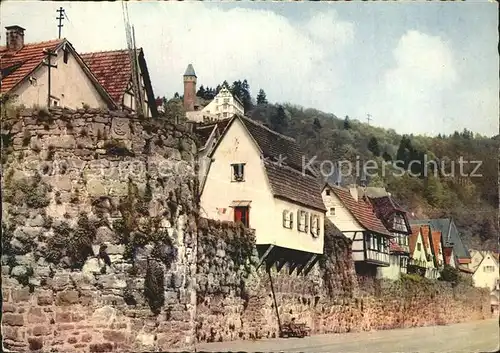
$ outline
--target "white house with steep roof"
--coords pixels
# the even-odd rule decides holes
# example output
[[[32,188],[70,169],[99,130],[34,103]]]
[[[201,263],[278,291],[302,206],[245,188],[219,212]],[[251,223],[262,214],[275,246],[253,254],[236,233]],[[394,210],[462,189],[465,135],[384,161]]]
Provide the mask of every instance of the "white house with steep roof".
[[[262,261],[278,262],[278,270],[287,262],[291,270],[307,268],[306,263],[313,264],[323,252],[325,207],[321,197],[321,189],[317,176],[310,172],[302,173],[302,153],[294,139],[277,133],[254,121],[236,114],[227,125],[208,156],[211,160],[201,193],[200,202],[202,216],[211,219],[240,222],[246,227],[255,229],[256,242]]]
[[[500,276],[500,269],[498,261],[492,252],[488,251],[484,251],[481,255],[483,257],[481,261],[474,271],[473,278],[473,282],[475,287],[489,288],[490,290],[494,290]]]

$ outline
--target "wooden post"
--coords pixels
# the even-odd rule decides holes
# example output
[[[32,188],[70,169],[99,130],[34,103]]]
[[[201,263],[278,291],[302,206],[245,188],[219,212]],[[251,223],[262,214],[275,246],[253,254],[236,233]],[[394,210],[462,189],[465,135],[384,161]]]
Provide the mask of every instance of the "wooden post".
[[[274,289],[272,279],[271,273],[269,268],[267,268],[268,275],[269,277],[272,294],[277,317],[278,323],[278,330],[279,328],[278,338],[281,334],[281,325],[278,308],[276,298]]]
[[[57,68],[57,65],[52,65],[51,62],[51,57],[56,57],[57,55],[56,53],[50,50],[44,50],[44,52],[47,56],[47,62],[44,62],[43,65],[48,67],[48,92],[47,103],[47,107],[50,108],[51,86],[51,68]]]

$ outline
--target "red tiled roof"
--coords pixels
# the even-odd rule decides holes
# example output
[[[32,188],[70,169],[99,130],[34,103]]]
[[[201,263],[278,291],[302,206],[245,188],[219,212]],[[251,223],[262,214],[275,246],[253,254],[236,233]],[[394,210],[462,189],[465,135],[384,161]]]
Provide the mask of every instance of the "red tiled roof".
[[[399,214],[403,217],[405,223],[407,228],[410,229],[410,224],[408,218],[407,212],[400,207],[396,204],[391,196],[384,196],[380,197],[369,197],[369,200],[373,206],[376,212],[377,216],[389,230],[396,231],[393,228],[393,223],[394,215]]]
[[[422,225],[421,227],[421,231],[424,247],[427,253],[428,250],[426,249],[430,248],[430,236],[431,230],[429,225]]]
[[[376,216],[372,207],[371,204],[363,199],[360,199],[357,201],[353,198],[349,190],[341,187],[329,184],[329,186],[341,201],[349,210],[353,215],[358,222],[365,228],[372,231],[380,234],[391,235],[391,234],[385,227],[382,223]]]
[[[125,50],[106,51],[80,54],[81,57],[90,69],[99,82],[106,90],[116,104],[121,105],[125,91],[131,80],[132,72],[130,59],[128,50],[124,49]]]
[[[411,234],[409,237],[409,242],[410,254],[413,254],[417,243],[419,232],[420,234],[420,226],[418,225],[412,225],[411,228],[412,233]]]
[[[453,251],[453,247],[444,247],[443,249],[445,264],[449,265],[451,262],[451,258]]]
[[[8,75],[2,78],[0,92],[5,93],[9,91],[24,79],[36,68],[42,63],[42,61],[46,56],[43,49],[54,50],[66,40],[64,39],[59,39],[57,40],[47,41],[43,42],[27,44],[18,51],[10,51],[5,47],[0,47],[0,65],[2,70],[18,65],[21,65]]]
[[[433,250],[436,257],[438,256],[440,247],[441,247],[441,232],[439,231],[432,231],[432,240]]]

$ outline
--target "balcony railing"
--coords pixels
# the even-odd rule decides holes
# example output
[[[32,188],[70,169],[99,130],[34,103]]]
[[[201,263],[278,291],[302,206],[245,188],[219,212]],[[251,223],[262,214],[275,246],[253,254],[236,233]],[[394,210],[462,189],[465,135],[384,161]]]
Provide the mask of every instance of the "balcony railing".
[[[389,254],[387,253],[380,252],[376,250],[367,249],[366,253],[367,259],[368,260],[372,260],[381,262],[389,264]]]

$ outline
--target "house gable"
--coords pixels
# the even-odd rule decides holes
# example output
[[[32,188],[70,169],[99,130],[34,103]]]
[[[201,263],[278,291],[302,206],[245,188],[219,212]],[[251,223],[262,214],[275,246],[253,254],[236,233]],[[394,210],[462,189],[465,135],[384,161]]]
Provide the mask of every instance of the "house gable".
[[[352,239],[355,232],[361,232],[366,231],[366,228],[361,225],[349,209],[344,204],[341,200],[333,191],[329,185],[326,184],[322,192],[322,196],[326,207],[326,215],[331,222],[342,232],[348,237]]]
[[[261,245],[274,245],[286,248],[319,254],[323,253],[323,234],[324,212],[317,210],[313,207],[304,205],[298,202],[286,200],[277,196],[273,181],[269,178],[275,174],[269,172],[269,167],[261,158],[261,152],[245,125],[240,119],[234,119],[226,128],[216,147],[210,154],[212,159],[201,197],[201,206],[202,214],[208,218],[231,221],[235,220],[235,204],[242,204],[249,207],[249,226],[255,229],[256,235],[256,244]],[[232,179],[232,164],[244,164],[242,181]],[[298,216],[305,212],[307,216],[305,221],[308,226],[302,230],[298,229],[299,221]],[[319,228],[318,237],[311,234],[313,218]],[[293,217],[289,225],[285,225],[285,212]]]
[[[474,285],[477,287],[483,287],[488,288],[493,291],[499,278],[500,267],[498,262],[491,252],[484,252],[484,256],[481,262],[477,268],[474,272],[473,277]]]
[[[114,108],[115,106],[107,93],[104,89],[98,82],[72,46],[67,40],[62,40],[57,46],[51,49],[57,55],[51,58],[51,64],[58,66],[55,68],[51,68],[51,87],[50,91],[51,99],[51,106],[60,106],[74,108],[80,108],[84,105],[88,105],[92,107],[107,108]],[[43,53],[43,48],[36,47],[44,56],[38,56],[39,64],[23,78],[13,85],[9,93],[14,94],[19,96],[19,103],[27,105],[31,104],[46,105],[48,94],[48,68],[43,64],[43,60],[46,59]],[[12,73],[16,76],[19,70],[24,71],[24,65]]]

